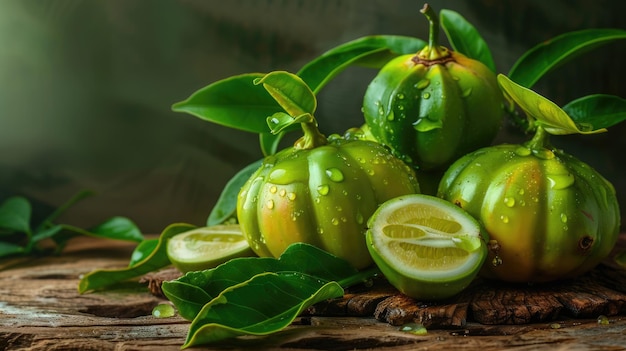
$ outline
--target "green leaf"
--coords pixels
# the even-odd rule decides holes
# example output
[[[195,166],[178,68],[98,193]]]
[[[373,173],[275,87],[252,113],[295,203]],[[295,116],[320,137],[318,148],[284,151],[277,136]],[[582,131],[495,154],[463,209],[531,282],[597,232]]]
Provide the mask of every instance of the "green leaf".
[[[111,286],[170,265],[169,259],[167,255],[167,242],[173,236],[195,228],[195,226],[187,224],[173,224],[164,229],[159,238],[157,247],[146,257],[141,261],[138,262],[131,267],[120,269],[108,269],[96,270],[84,275],[80,281],[78,287],[79,293],[84,293],[88,291],[96,290]]]
[[[133,251],[128,267],[133,267],[151,255],[157,248],[159,243],[159,238],[155,239],[147,239],[140,242]]]
[[[95,236],[112,239],[121,240],[140,242],[144,239],[143,235],[140,230],[133,221],[125,217],[115,216],[92,228],[88,231]]]
[[[598,94],[594,94],[574,100],[564,106],[563,109],[577,124],[591,126],[591,129],[596,129],[607,128],[626,120],[626,99],[614,95]]]
[[[486,42],[474,26],[466,20],[463,16],[456,12],[451,10],[444,9],[440,11],[440,23],[453,49],[458,52],[472,59],[479,61],[489,68],[491,71],[496,72],[496,67],[490,50]]]
[[[205,306],[192,323],[185,343],[183,348],[216,342],[228,338],[243,335],[266,335],[280,330],[291,324],[295,318],[311,305],[325,300],[342,296],[344,292],[342,287],[337,282],[328,282],[306,274],[295,272],[285,272],[283,273],[263,273],[255,276],[251,279],[227,289]]]
[[[309,113],[305,113],[301,115],[296,116],[292,116],[286,113],[282,112],[278,112],[267,118],[267,123],[273,134],[277,134],[282,132],[286,129],[294,125],[299,125],[302,123],[310,123],[314,121],[313,116]]]
[[[562,64],[580,55],[607,43],[622,39],[626,39],[626,31],[618,29],[588,29],[586,30],[576,31],[563,34],[552,39],[539,44],[525,53],[515,62],[508,75],[511,80],[525,87],[530,88],[542,77],[547,73]]]
[[[45,239],[54,237],[57,233],[58,233],[64,228],[63,225],[54,225],[43,228],[39,228],[34,234],[32,238],[32,242],[38,242]]]
[[[208,226],[212,226],[224,223],[231,218],[236,218],[237,197],[240,190],[247,180],[251,177],[253,173],[257,171],[262,164],[263,159],[260,159],[247,166],[234,175],[227,183],[223,189],[215,205],[209,215],[206,224]]]
[[[277,102],[265,91],[254,85],[254,80],[265,75],[260,73],[248,73],[227,78],[211,84],[195,92],[187,99],[172,106],[173,111],[180,112],[185,112],[207,121],[248,132],[259,133],[269,132],[265,121],[266,117],[282,109]]]
[[[579,128],[573,120],[561,108],[551,101],[535,92],[514,82],[504,75],[500,74],[497,76],[498,82],[507,95],[524,111],[528,118],[534,119],[535,123],[541,125],[548,133],[556,135],[571,134],[579,133],[580,134],[589,134],[603,132],[607,129],[587,130],[587,126],[584,126],[584,130]]]
[[[315,96],[311,90],[301,78],[291,73],[283,71],[275,71],[269,73],[261,78],[255,79],[254,84],[262,84],[267,91],[290,116],[297,116],[305,114],[314,114],[317,103]],[[276,112],[282,112],[277,110],[273,113],[267,114],[265,117],[273,115]]]
[[[164,282],[161,287],[165,295],[177,308],[182,317],[191,320],[197,315],[202,307],[227,288],[245,281],[260,273],[267,272],[296,271],[318,277],[328,281],[343,281],[351,277],[358,277],[358,271],[352,267],[348,262],[311,245],[302,243],[296,243],[289,246],[278,259],[253,257],[237,258],[215,268],[203,271],[189,272],[176,280]]]
[[[30,226],[31,214],[32,210],[30,202],[26,198],[19,196],[7,198],[0,206],[0,228],[18,232],[26,233],[30,236],[31,231]]]
[[[0,258],[8,256],[15,254],[21,254],[25,253],[25,248],[19,245],[11,243],[5,242],[1,242],[0,240]]]
[[[376,36],[366,36],[340,45],[327,51],[313,60],[309,62],[298,71],[297,75],[302,78],[311,89],[316,94],[333,78],[340,73],[346,68],[352,65],[362,65],[375,68],[381,68],[392,59],[400,55],[416,53],[426,45],[425,41],[416,38],[404,36],[378,35]]]

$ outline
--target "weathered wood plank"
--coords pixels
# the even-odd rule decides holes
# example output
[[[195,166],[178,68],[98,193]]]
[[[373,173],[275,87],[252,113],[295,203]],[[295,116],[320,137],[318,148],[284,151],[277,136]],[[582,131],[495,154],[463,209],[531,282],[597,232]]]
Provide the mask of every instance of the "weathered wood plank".
[[[514,348],[528,350],[553,345],[566,349],[615,350],[626,346],[626,326],[623,272],[604,267],[581,279],[574,290],[563,284],[550,288],[530,286],[524,288],[480,281],[457,298],[437,303],[418,302],[400,295],[382,279],[374,281],[372,286],[357,286],[349,290],[345,297],[316,305],[284,331],[262,338],[240,338],[204,348],[208,350],[256,349],[339,350],[367,349],[420,350],[439,348],[448,349],[453,347],[499,349]],[[1,262],[0,279],[0,350],[178,350],[185,340],[189,323],[180,317],[156,318],[151,315],[152,307],[167,300],[149,293],[146,285],[130,284],[121,289],[81,295],[76,292],[80,275],[95,269],[121,267],[127,264],[134,245],[95,240],[79,240],[71,245],[62,256]],[[399,326],[417,321],[428,327],[427,335],[416,335],[399,331]],[[595,320],[599,312],[610,315],[610,325],[598,325]],[[598,283],[602,288],[591,288],[585,278]],[[497,324],[484,324],[476,321],[481,319],[491,321],[502,321]],[[557,298],[551,292],[559,289],[566,293]],[[553,306],[553,310],[541,310],[537,306]],[[526,324],[500,324],[520,321]],[[475,311],[486,311],[482,317]],[[518,294],[524,290],[523,298]]]

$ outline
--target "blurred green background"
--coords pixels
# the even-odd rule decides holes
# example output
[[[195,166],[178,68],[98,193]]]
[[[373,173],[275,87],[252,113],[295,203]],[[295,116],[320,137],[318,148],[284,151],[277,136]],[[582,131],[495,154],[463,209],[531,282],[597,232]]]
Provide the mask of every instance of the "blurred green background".
[[[88,227],[115,215],[130,217],[147,233],[158,233],[167,225],[178,221],[202,225],[225,183],[242,167],[261,157],[256,136],[210,124],[191,116],[172,112],[170,106],[211,82],[240,73],[280,70],[297,71],[302,65],[332,47],[363,36],[377,34],[409,35],[427,39],[428,24],[419,11],[424,3],[411,0],[102,0],[0,0],[0,200],[10,195],[23,194],[36,203],[36,215],[58,206],[83,189],[97,192],[62,217],[63,222]],[[571,1],[519,0],[434,1],[429,2],[437,10],[448,8],[459,12],[476,26],[491,47],[499,72],[506,73],[525,50],[558,34],[579,29],[608,27],[626,29],[626,1],[578,0]],[[626,40],[606,46],[556,70],[540,82],[535,89],[561,105],[585,94],[606,93],[626,97],[625,70]],[[323,133],[339,132],[364,123],[359,109],[365,88],[376,72],[361,68],[349,68],[320,93],[317,116]],[[616,186],[621,204],[626,204],[625,158],[626,126],[622,124],[601,135],[553,137],[553,143],[597,168]],[[497,141],[515,142],[524,138],[505,126]]]

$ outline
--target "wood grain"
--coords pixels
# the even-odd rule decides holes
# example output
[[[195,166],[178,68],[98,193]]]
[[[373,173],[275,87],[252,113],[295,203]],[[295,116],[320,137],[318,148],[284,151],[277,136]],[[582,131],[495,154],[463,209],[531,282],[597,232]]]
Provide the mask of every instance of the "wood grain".
[[[624,308],[624,272],[605,265],[577,282],[542,287],[528,286],[524,288],[480,281],[455,299],[437,304],[416,301],[400,295],[382,279],[376,280],[372,286],[355,286],[342,298],[315,305],[286,329],[267,337],[244,337],[203,348],[207,350],[259,349],[276,350],[351,350],[358,349],[417,350],[458,348],[469,349],[506,349],[529,350],[548,347],[583,350],[620,350],[626,348],[626,320]],[[170,318],[156,318],[151,315],[152,308],[166,300],[149,292],[147,282],[157,282],[154,278],[145,280],[144,284],[133,283],[116,290],[81,295],[76,292],[79,276],[94,269],[124,267],[134,247],[130,244],[93,240],[76,240],[62,256],[0,261],[0,350],[179,350],[184,341],[190,323],[177,316]],[[402,324],[420,322],[429,328],[426,335],[416,335],[398,330]],[[599,313],[609,316],[609,325],[600,325],[595,321]]]

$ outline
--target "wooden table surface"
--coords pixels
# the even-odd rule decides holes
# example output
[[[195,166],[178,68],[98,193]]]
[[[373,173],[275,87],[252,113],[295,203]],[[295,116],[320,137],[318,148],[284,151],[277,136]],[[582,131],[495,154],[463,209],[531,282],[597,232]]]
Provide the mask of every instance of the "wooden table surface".
[[[128,262],[134,244],[92,239],[74,239],[62,255],[53,257],[18,259],[0,261],[0,350],[179,350],[185,339],[189,322],[179,317],[157,318],[152,316],[151,311],[157,305],[168,301],[149,293],[146,289],[128,288],[78,295],[77,286],[80,276],[95,269],[124,267]],[[423,336],[399,331],[399,327],[377,320],[373,316],[357,317],[303,316],[286,329],[267,337],[246,337],[200,348],[206,350],[264,349],[287,350],[354,350],[369,349],[392,350],[422,350],[473,349],[492,350],[503,349],[528,350],[542,349],[585,350],[626,350],[626,314],[610,315],[608,325],[599,325],[595,318],[583,319],[565,317],[550,322],[516,325],[486,325],[470,321],[464,326],[430,330]]]

